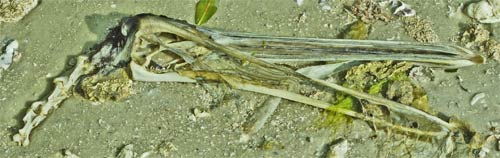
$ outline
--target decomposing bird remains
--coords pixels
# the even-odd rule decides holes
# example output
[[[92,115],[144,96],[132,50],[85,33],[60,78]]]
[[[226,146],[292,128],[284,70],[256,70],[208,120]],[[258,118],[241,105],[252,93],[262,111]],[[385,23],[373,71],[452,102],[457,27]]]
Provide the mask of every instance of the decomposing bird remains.
[[[255,133],[262,125],[282,99],[290,100],[345,115],[356,119],[360,119],[401,133],[421,137],[430,137],[449,142],[452,136],[470,137],[471,131],[463,125],[448,118],[439,117],[434,112],[402,103],[326,80],[331,75],[371,61],[391,61],[395,63],[405,63],[398,66],[407,68],[415,65],[440,68],[453,69],[484,63],[484,58],[466,49],[451,45],[388,41],[298,38],[261,36],[250,34],[225,32],[199,27],[169,17],[147,14],[141,14],[124,19],[119,26],[111,30],[106,39],[95,47],[92,52],[78,57],[76,66],[69,75],[59,77],[54,80],[55,87],[49,96],[33,103],[23,118],[24,126],[12,139],[20,145],[25,146],[30,143],[30,135],[39,124],[66,99],[73,94],[78,94],[85,98],[93,101],[120,100],[130,96],[131,82],[171,82],[200,83],[214,82],[228,85],[234,89],[264,94],[271,96],[267,102],[271,105],[255,118],[254,124],[249,124],[245,130],[249,134]],[[403,118],[399,122],[383,116],[369,115],[365,112],[333,106],[335,103],[302,95],[298,90],[313,88],[329,93],[341,93],[376,108],[384,108],[391,114]],[[397,87],[390,87],[393,91],[387,92],[393,98],[401,98]],[[413,127],[408,125],[408,119],[423,126]],[[406,85],[402,81],[399,85]]]

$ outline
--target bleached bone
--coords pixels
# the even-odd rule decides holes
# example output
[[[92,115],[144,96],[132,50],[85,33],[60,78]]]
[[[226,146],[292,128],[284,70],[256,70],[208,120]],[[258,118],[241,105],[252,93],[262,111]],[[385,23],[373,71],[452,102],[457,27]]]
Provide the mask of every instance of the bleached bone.
[[[85,56],[79,56],[76,66],[71,74],[67,77],[59,77],[53,80],[56,86],[54,90],[47,99],[46,101],[40,101],[34,102],[28,110],[25,116],[23,117],[24,127],[19,130],[19,133],[13,136],[13,140],[22,146],[26,146],[30,144],[29,138],[31,131],[36,127],[46,118],[48,113],[58,108],[58,106],[62,101],[71,96],[71,89],[77,84],[79,77],[85,74],[87,68],[88,62],[88,58]]]
[[[132,79],[135,81],[157,82],[188,82],[193,83],[197,81],[184,76],[179,75],[177,72],[171,72],[159,74],[158,73],[154,73],[147,71],[147,69],[133,62],[130,63],[130,67],[132,74]]]
[[[441,126],[444,131],[454,130],[456,126],[448,123],[436,117],[414,108],[383,98],[375,97],[365,93],[352,90],[333,83],[307,77],[288,68],[283,67],[263,61],[235,48],[245,49],[256,48],[252,52],[257,54],[261,51],[266,52],[272,52],[278,50],[292,50],[292,53],[311,50],[315,52],[315,45],[318,49],[329,48],[336,50],[343,50],[347,52],[354,49],[353,54],[363,52],[369,55],[373,53],[378,54],[386,54],[385,56],[379,55],[375,60],[384,59],[389,59],[393,53],[397,57],[405,57],[400,51],[410,53],[412,57],[417,55],[417,58],[402,58],[415,62],[433,64],[436,66],[441,65],[444,67],[460,67],[484,62],[483,58],[474,54],[467,50],[459,47],[446,45],[444,46],[428,44],[413,44],[409,42],[360,41],[352,40],[337,40],[319,39],[291,38],[271,37],[234,34],[225,34],[207,30],[201,32],[194,27],[188,24],[159,16],[139,15],[142,17],[136,19],[138,30],[136,36],[161,32],[171,33],[177,35],[181,38],[187,40],[192,41],[211,50],[220,52],[239,60],[248,62],[268,69],[261,71],[270,73],[275,72],[281,75],[285,75],[284,79],[293,80],[303,80],[300,82],[310,82],[314,85],[331,88],[333,90],[339,90],[343,92],[376,104],[386,105],[389,109],[405,114],[422,117]],[[250,72],[246,71],[241,73],[260,76],[259,72]],[[295,61],[302,59],[302,57],[290,58]],[[213,36],[207,36],[202,34],[207,32]],[[225,81],[229,82],[227,77],[222,77]],[[429,54],[428,56],[416,54]],[[320,106],[320,108],[326,109],[326,107]],[[147,28],[156,28],[154,29],[145,29]],[[352,43],[361,44],[356,45]]]

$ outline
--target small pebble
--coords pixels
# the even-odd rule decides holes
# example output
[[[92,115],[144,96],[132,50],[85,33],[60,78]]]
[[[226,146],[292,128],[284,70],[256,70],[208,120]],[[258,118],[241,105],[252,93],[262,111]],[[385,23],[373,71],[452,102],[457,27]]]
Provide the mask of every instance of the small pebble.
[[[299,7],[300,6],[303,4],[303,0],[295,0],[295,1]]]
[[[337,158],[345,158],[346,156],[347,151],[351,148],[349,148],[349,144],[346,140],[342,140],[342,141],[330,147],[330,154],[329,152],[328,157]]]
[[[7,70],[10,66],[12,62],[14,57],[18,54],[17,50],[19,46],[18,42],[16,40],[12,40],[5,48],[4,53],[0,55],[0,68]]]
[[[470,102],[471,107],[472,106],[481,101],[482,102],[484,102],[484,100],[483,100],[486,95],[485,93],[476,93],[472,98]]]
[[[209,117],[210,115],[210,113],[206,111],[203,111],[197,108],[196,107],[193,111],[194,116],[201,118],[205,117]]]

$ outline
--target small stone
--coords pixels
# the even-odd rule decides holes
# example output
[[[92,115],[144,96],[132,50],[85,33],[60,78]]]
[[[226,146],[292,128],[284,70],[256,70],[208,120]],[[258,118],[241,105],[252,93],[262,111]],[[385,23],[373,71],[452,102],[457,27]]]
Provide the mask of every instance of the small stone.
[[[413,80],[420,82],[429,82],[434,80],[434,74],[433,70],[427,67],[419,66],[415,66],[417,67],[412,68],[409,73],[409,77]]]
[[[482,23],[495,23],[500,22],[500,17],[498,13],[500,10],[500,1],[496,0],[482,0],[472,3],[468,4],[465,10],[466,14],[472,18]]]
[[[487,96],[486,95],[485,93],[476,93],[472,98],[470,102],[471,107],[472,106],[481,101],[482,102],[484,102],[483,98]]]
[[[298,18],[298,22],[301,23],[305,23],[307,18],[306,12],[302,12],[304,13],[299,14]]]
[[[12,40],[14,41],[9,42],[5,48],[4,53],[0,55],[0,68],[6,70],[9,68],[12,63],[14,57],[18,54],[18,50],[19,44],[16,40]]]
[[[119,158],[134,158],[136,155],[137,154],[133,152],[133,147],[135,147],[131,144],[129,144],[127,145],[121,149],[121,150],[116,157]]]
[[[302,6],[303,4],[303,0],[295,0],[295,2],[296,2],[298,6]]]
[[[333,8],[327,3],[327,0],[320,0],[319,3],[320,6],[323,11],[329,11]]]
[[[414,16],[416,15],[416,11],[415,10],[411,8],[411,6],[405,3],[401,2],[399,2],[401,5],[397,7],[393,13],[394,15],[401,16]]]
[[[162,156],[163,157],[170,157],[172,156],[172,152],[176,151],[178,150],[176,146],[173,143],[169,142],[165,142],[161,143],[158,147],[158,151]]]
[[[349,149],[349,142],[348,144],[347,140],[342,140],[342,141],[336,144],[331,146],[330,149],[330,153],[328,153],[327,157],[330,158],[345,158],[346,156],[346,154]]]
[[[203,111],[197,108],[196,107],[193,111],[194,116],[199,117],[197,118],[209,117],[210,115],[211,114],[206,111]]]
[[[65,149],[63,154],[64,156],[64,158],[80,158],[80,157],[72,153],[70,150],[66,149]]]

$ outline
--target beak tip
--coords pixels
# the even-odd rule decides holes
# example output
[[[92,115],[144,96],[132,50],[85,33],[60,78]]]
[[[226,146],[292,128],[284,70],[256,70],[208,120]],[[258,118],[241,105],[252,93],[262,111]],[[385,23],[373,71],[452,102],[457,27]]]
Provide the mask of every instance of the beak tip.
[[[487,61],[486,60],[483,56],[479,55],[477,55],[472,57],[469,59],[469,60],[477,64],[483,64]]]

